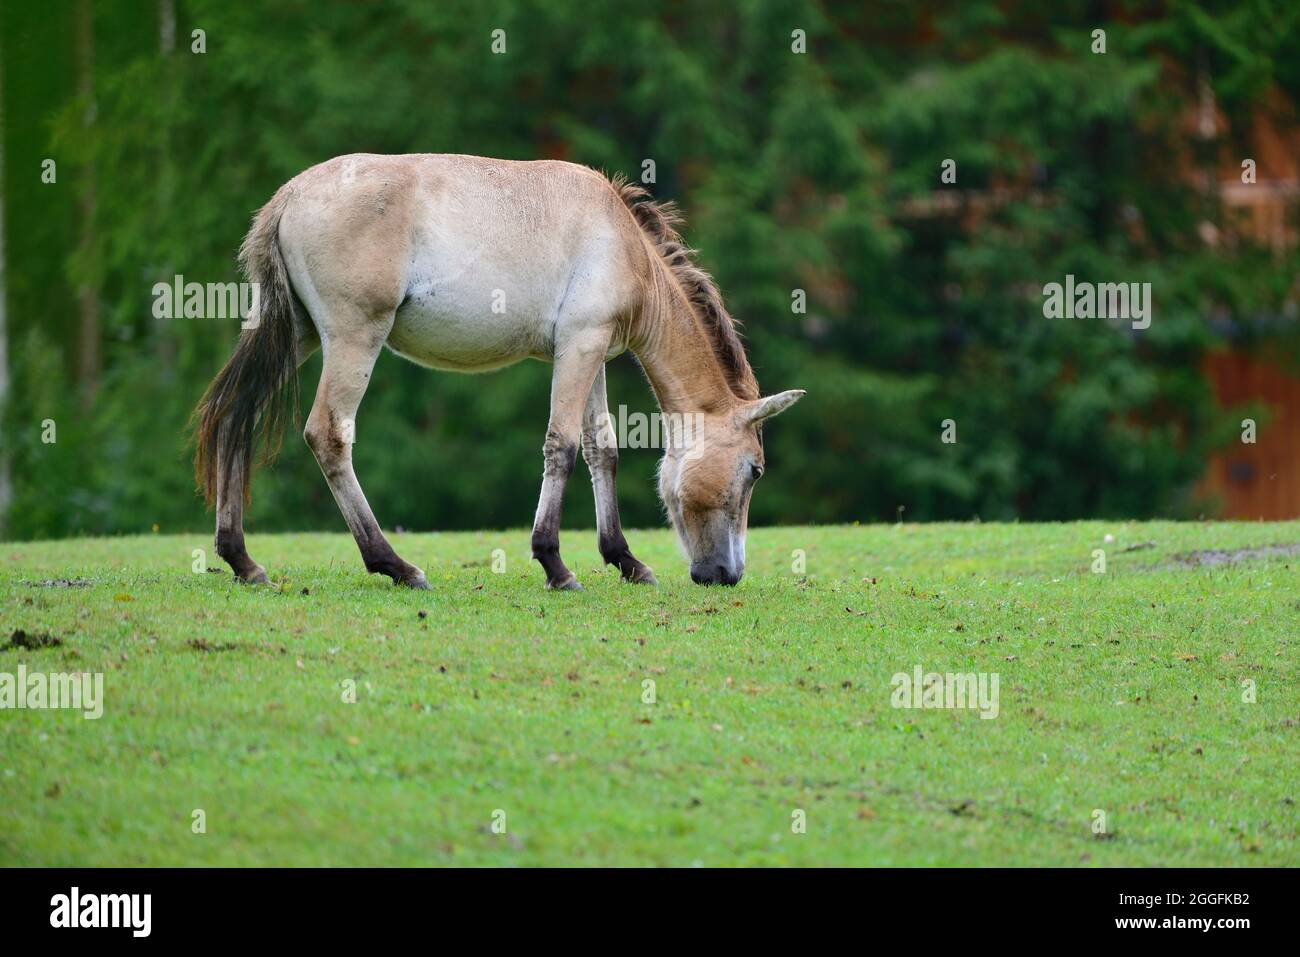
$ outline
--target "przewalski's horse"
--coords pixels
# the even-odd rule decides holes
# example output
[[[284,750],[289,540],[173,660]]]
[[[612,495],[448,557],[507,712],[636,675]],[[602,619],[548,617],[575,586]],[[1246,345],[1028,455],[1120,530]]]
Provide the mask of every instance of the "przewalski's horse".
[[[243,582],[266,583],[266,572],[246,552],[242,523],[257,432],[262,433],[265,457],[275,455],[283,422],[297,407],[297,367],[319,347],[323,353],[323,372],[304,432],[368,568],[413,588],[428,588],[424,573],[397,555],[382,533],[352,469],[355,416],[383,346],[424,366],[466,372],[493,370],[530,357],[554,363],[540,499],[532,533],[532,550],[553,589],[581,588],[558,552],[561,500],[581,443],[594,485],[600,553],[627,581],[655,583],[651,570],[632,555],[621,528],[615,489],[617,446],[607,411],[604,362],[630,348],[639,360],[662,410],[697,423],[688,442],[668,442],[659,473],[659,493],[690,560],[690,575],[695,582],[734,584],[743,576],[749,496],[765,465],[758,425],[805,394],[797,390],[761,398],[737,331],[711,278],[693,263],[675,228],[680,221],[671,205],[654,203],[642,188],[563,161],[516,162],[457,155],[342,156],[307,170],[285,184],[257,214],[239,252],[244,272],[260,289],[260,309],[196,410],[196,475],[209,503],[216,505],[216,550]]]

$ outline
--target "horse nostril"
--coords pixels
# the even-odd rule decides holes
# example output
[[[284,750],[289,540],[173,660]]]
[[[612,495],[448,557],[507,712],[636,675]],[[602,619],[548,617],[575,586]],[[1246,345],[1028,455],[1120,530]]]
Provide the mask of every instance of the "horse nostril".
[[[693,582],[700,585],[712,585],[728,582],[728,576],[724,567],[720,565],[708,566],[701,566],[691,565],[690,575]]]

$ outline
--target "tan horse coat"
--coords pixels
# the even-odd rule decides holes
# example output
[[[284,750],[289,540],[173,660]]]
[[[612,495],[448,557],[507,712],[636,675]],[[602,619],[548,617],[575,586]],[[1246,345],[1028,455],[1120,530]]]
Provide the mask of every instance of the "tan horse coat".
[[[196,410],[198,479],[217,508],[217,550],[243,581],[266,581],[265,571],[247,555],[241,524],[256,431],[265,432],[270,450],[296,391],[296,368],[319,346],[324,368],[304,433],[369,569],[412,587],[428,587],[422,572],[394,553],[367,503],[351,465],[357,413],[379,351],[385,346],[413,361],[434,368],[473,373],[536,357],[554,364],[541,493],[533,530],[533,551],[553,588],[580,587],[559,556],[559,519],[563,493],[580,445],[593,476],[600,552],[629,581],[654,582],[652,571],[632,556],[621,529],[615,493],[617,445],[609,425],[603,363],[627,349],[637,354],[663,412],[696,415],[704,425],[685,443],[667,448],[660,474],[660,494],[690,560],[695,581],[733,584],[742,575],[749,495],[764,466],[757,424],[797,400],[801,391],[761,399],[735,327],[712,280],[695,266],[676,232],[673,208],[652,202],[639,187],[611,180],[587,168],[563,162],[513,162],[466,156],[421,154],[402,156],[348,155],[315,166],[286,183],[257,215],[240,252],[245,271],[260,287],[260,314]]]

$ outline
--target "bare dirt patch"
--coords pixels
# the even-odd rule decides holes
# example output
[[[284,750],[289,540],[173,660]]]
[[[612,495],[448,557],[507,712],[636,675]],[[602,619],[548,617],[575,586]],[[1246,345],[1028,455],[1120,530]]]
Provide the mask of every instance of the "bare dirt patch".
[[[1175,555],[1171,557],[1171,563],[1176,566],[1191,567],[1217,567],[1234,565],[1244,561],[1256,560],[1269,558],[1296,557],[1300,556],[1300,542],[1290,544],[1269,545],[1232,549],[1219,549],[1199,550]]]

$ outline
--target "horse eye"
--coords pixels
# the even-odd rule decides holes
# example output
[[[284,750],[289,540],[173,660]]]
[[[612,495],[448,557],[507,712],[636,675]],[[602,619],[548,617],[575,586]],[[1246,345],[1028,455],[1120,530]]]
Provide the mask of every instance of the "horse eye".
[[[763,468],[757,465],[751,465],[751,477],[752,481],[757,481],[763,474]]]

